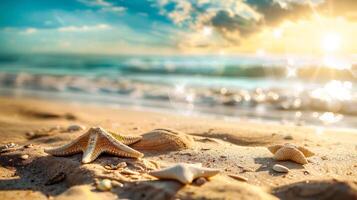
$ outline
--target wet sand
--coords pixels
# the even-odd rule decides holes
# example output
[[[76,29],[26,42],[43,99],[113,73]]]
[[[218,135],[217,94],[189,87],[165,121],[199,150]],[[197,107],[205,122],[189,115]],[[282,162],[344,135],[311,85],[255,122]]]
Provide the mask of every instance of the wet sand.
[[[18,149],[0,153],[0,199],[60,199],[85,198],[118,199],[122,198],[137,199],[274,199],[357,199],[357,131],[325,129],[301,126],[279,125],[238,120],[227,120],[202,117],[186,116],[110,107],[90,104],[49,101],[38,99],[0,97],[0,145],[11,143],[18,144]],[[74,124],[89,127],[98,126],[128,135],[142,135],[154,129],[163,128],[180,131],[192,139],[193,145],[188,149],[176,151],[160,150],[145,150],[141,152],[145,154],[143,161],[106,155],[102,155],[91,164],[80,164],[81,154],[65,157],[54,157],[44,153],[43,148],[64,144],[83,134],[86,130],[69,132],[65,128]],[[155,163],[159,166],[165,166],[180,162],[191,163],[201,163],[205,167],[222,169],[222,173],[213,177],[202,185],[193,184],[185,186],[175,181],[163,180],[156,180],[146,174],[148,167],[146,161]],[[275,161],[266,147],[271,145],[289,143],[306,147],[316,154],[308,159],[309,163],[302,165],[287,161]],[[124,185],[102,193],[95,189],[94,180],[103,178],[116,179]],[[114,170],[105,169],[105,165],[123,162],[128,162],[128,168],[137,173],[136,175],[123,175]],[[273,164],[280,164],[290,168],[290,173],[279,173],[272,170]],[[237,175],[248,181],[237,180],[227,175]],[[56,176],[61,178],[53,182]],[[26,154],[28,158],[20,158]],[[145,170],[140,169],[141,164]]]

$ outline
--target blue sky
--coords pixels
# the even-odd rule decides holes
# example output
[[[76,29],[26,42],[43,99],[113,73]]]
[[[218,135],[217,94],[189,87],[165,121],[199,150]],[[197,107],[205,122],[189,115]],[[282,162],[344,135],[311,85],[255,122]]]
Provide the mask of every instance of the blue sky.
[[[311,14],[311,5],[323,7],[326,0],[311,0],[309,5],[301,0],[173,0],[15,0],[1,0],[0,9],[0,52],[4,53],[19,52],[27,53],[38,52],[92,53],[115,54],[142,54],[151,53],[155,54],[178,53],[183,50],[200,50],[216,51],[227,48],[247,46],[244,41],[270,27],[278,26],[283,20],[297,20],[306,16],[305,12]],[[357,7],[353,0],[342,0],[334,2],[342,2],[346,5],[353,5],[350,9],[351,13]]]

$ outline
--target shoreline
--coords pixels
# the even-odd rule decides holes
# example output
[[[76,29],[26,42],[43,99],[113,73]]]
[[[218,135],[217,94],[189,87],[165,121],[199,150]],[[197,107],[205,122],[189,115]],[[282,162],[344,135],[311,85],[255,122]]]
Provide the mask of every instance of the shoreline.
[[[301,187],[317,193],[334,189],[332,196],[337,195],[344,189],[348,188],[349,194],[357,194],[357,176],[355,172],[357,168],[357,130],[344,131],[325,128],[323,132],[316,134],[314,128],[305,126],[279,125],[246,121],[234,121],[214,119],[198,116],[183,116],[172,113],[162,113],[124,108],[112,108],[104,106],[81,103],[73,103],[30,98],[18,98],[0,97],[0,137],[2,145],[12,142],[20,145],[33,144],[34,148],[0,154],[0,160],[0,197],[10,197],[17,199],[29,191],[38,199],[59,198],[65,196],[74,198],[73,194],[67,194],[79,185],[84,185],[85,194],[96,195],[106,195],[105,199],[112,199],[113,195],[121,198],[124,196],[136,199],[135,193],[147,192],[162,193],[182,199],[238,197],[243,198],[243,194],[248,194],[257,199],[273,199],[277,197],[284,199],[294,199],[299,197],[289,198],[290,187],[297,189]],[[106,164],[120,162],[124,160],[130,164],[131,160],[105,155],[101,156],[94,162],[88,165],[80,165],[81,156],[77,155],[65,157],[57,157],[49,156],[43,152],[44,147],[55,146],[67,143],[85,132],[84,131],[70,132],[57,131],[72,124],[76,124],[87,127],[100,126],[107,129],[130,135],[141,135],[158,128],[170,129],[182,132],[194,141],[193,147],[185,150],[156,152],[144,151],[144,158],[164,165],[182,162],[189,163],[201,163],[205,167],[221,169],[221,173],[201,186],[190,185],[177,187],[176,182],[169,181],[145,182],[140,182],[135,186],[131,185],[134,181],[124,182],[124,188],[115,189],[110,192],[100,192],[93,190],[93,177],[87,175],[108,172],[103,168]],[[316,155],[308,159],[309,163],[305,165],[301,165],[288,161],[275,161],[272,154],[265,148],[271,145],[289,143],[303,146],[313,151]],[[58,169],[57,165],[63,167],[64,173],[86,168],[85,175],[80,173],[76,179],[68,177],[58,184],[48,187],[43,186],[44,182]],[[288,174],[277,173],[272,170],[273,164],[281,164],[291,169]],[[228,177],[229,173],[245,177],[247,181],[238,181]],[[27,154],[30,158],[26,160],[18,159],[21,154]],[[36,133],[38,137],[29,138],[29,132]],[[39,174],[31,174],[31,170],[39,171]],[[165,184],[164,188],[155,184]],[[215,190],[218,186],[222,191]],[[178,189],[172,193],[173,188]]]
[[[139,99],[128,98],[126,95],[96,95],[88,93],[62,92],[56,92],[36,90],[26,89],[0,88],[0,97],[11,98],[31,98],[50,101],[73,103],[79,103],[90,104],[96,106],[105,106],[109,108],[122,109],[131,109],[145,112],[145,111],[184,116],[206,117],[214,119],[222,119],[230,121],[240,121],[240,120],[260,123],[264,123],[286,125],[306,126],[318,128],[325,127],[338,130],[355,130],[354,123],[356,116],[352,115],[343,115],[343,122],[331,123],[324,124],[321,120],[305,116],[312,115],[317,112],[308,111],[280,110],[267,110],[265,114],[260,114],[256,111],[252,111],[253,108],[224,107],[210,107],[199,105],[195,105],[191,108],[183,104],[179,105],[170,102],[157,100]],[[304,117],[294,117],[297,112],[304,113]],[[222,110],[218,112],[214,110]]]

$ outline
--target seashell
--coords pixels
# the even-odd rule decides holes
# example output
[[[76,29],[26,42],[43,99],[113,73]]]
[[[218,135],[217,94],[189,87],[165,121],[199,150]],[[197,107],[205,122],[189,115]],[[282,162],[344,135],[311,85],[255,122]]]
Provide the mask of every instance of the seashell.
[[[314,153],[304,147],[298,146],[296,146],[292,144],[286,143],[288,144],[280,145],[275,145],[268,147],[268,150],[274,154],[274,158],[277,160],[290,160],[300,164],[307,164],[308,162],[306,158],[314,155]]]
[[[101,191],[107,191],[111,190],[112,186],[111,180],[107,179],[103,179],[99,181],[98,182],[96,186],[96,190],[97,189]]]
[[[176,180],[184,184],[189,184],[190,182],[191,184],[194,179],[202,177],[206,178],[211,177],[219,173],[220,171],[221,170],[208,168],[201,167],[197,165],[182,163],[178,163],[180,164],[173,165],[173,166],[158,170],[152,171],[149,174],[157,178],[162,179],[169,179]]]
[[[19,149],[19,146],[17,144],[13,143],[10,143],[0,146],[0,153],[4,153],[12,151],[15,151]]]
[[[193,139],[188,135],[184,133],[177,131],[166,129],[156,129],[143,135],[143,139],[138,142],[130,146],[132,147],[132,148],[140,150],[165,151],[174,151],[179,150],[186,149],[190,148],[193,144]]]
[[[290,160],[300,164],[306,164],[308,163],[307,160],[302,152],[301,153],[298,149],[289,147],[285,147],[280,149],[275,153],[274,158],[277,160]]]
[[[290,170],[286,167],[282,165],[276,164],[275,164],[272,169],[277,172],[286,173],[290,172],[288,171]]]

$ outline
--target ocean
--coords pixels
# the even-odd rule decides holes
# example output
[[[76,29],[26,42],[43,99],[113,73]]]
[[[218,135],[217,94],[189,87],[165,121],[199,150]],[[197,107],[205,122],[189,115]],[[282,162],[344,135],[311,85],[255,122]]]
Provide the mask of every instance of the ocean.
[[[357,66],[353,64],[354,60],[350,59],[348,67],[330,68],[323,60],[304,57],[288,57],[245,55],[227,56],[229,55],[134,56],[81,55],[44,54],[33,54],[29,55],[0,55],[0,94],[4,95],[27,96],[37,96],[60,99],[71,101],[87,101],[117,106],[137,107],[162,110],[191,115],[202,114],[225,118],[233,118],[259,120],[265,120],[280,123],[291,123],[295,125],[320,125],[336,127],[356,128],[357,110]]]

